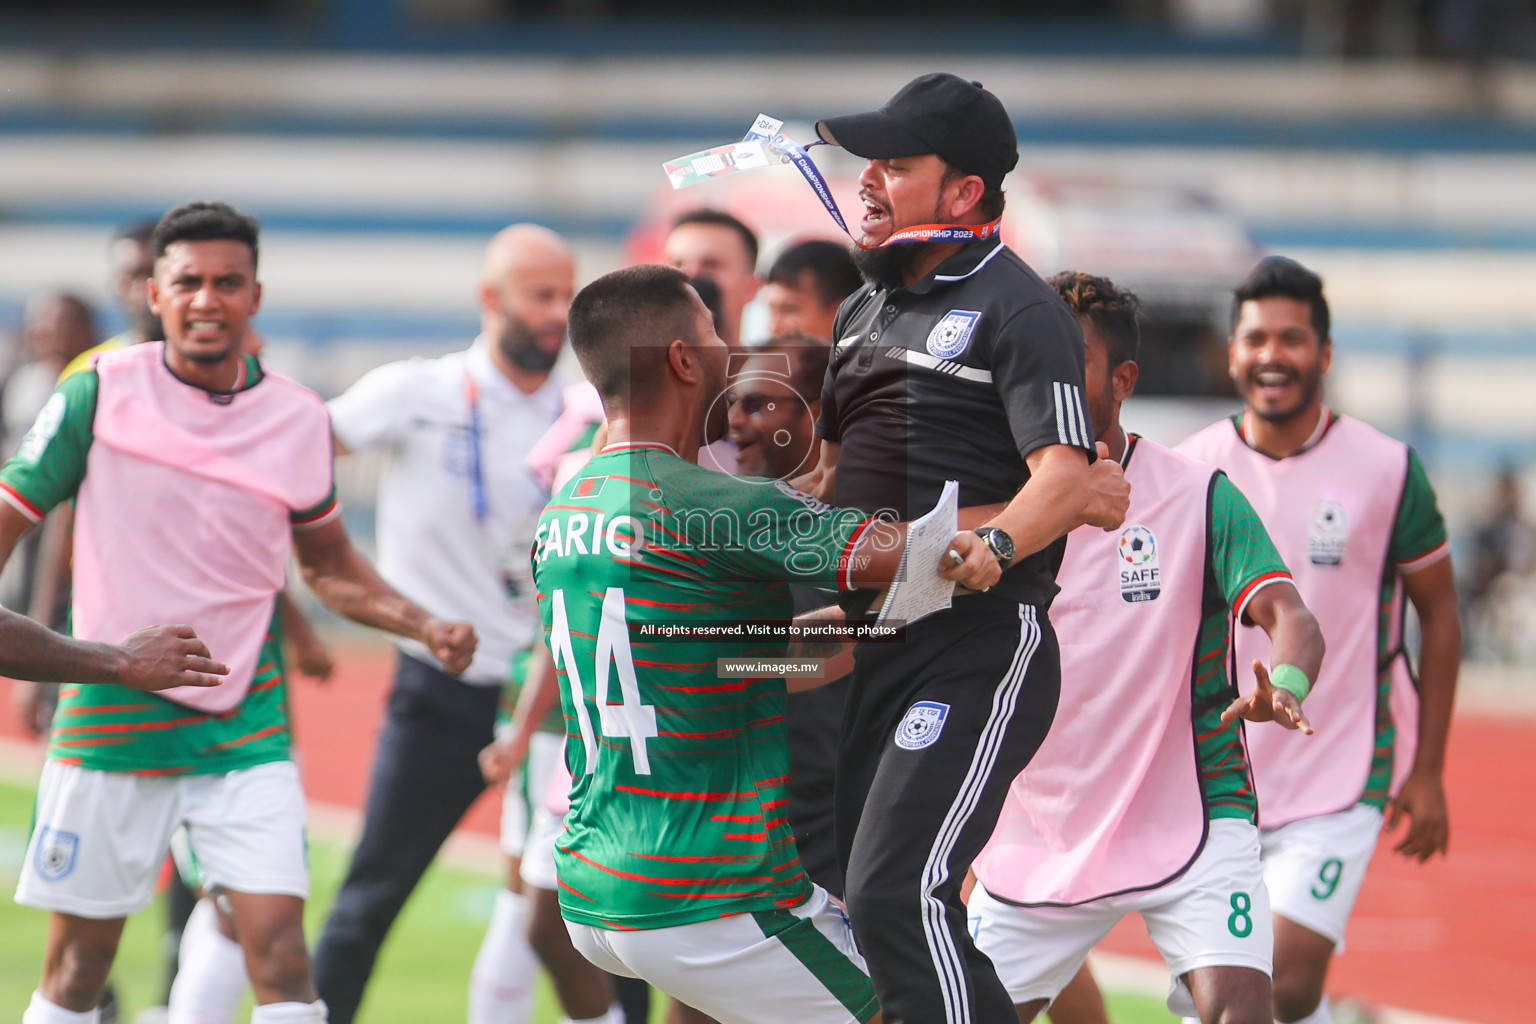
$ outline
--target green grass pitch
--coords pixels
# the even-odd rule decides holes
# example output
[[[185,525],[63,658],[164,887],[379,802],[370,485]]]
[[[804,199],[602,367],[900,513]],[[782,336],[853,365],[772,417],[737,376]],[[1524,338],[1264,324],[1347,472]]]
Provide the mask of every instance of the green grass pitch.
[[[498,881],[495,877],[438,866],[431,869],[403,913],[384,948],[359,1019],[359,1024],[419,1024],[423,1021],[449,1022],[464,1020],[468,974],[489,916]],[[6,891],[0,902],[0,1019],[17,1019],[39,976],[46,932],[46,913],[15,905],[9,898],[21,863],[31,821],[32,789],[11,783],[0,783],[0,884]],[[158,998],[162,983],[160,944],[165,911],[159,902],[129,921],[113,974],[123,1009],[122,1024],[132,1024],[134,1014]],[[307,914],[309,935],[316,936],[345,866],[346,851],[334,843],[312,843],[313,894]],[[1169,1024],[1174,1021],[1158,999],[1111,992],[1110,1011],[1114,1024]],[[558,1013],[548,986],[542,984],[533,1024],[554,1024]],[[664,1000],[658,999],[653,1021],[662,1022]],[[235,1019],[248,1020],[248,1009]]]

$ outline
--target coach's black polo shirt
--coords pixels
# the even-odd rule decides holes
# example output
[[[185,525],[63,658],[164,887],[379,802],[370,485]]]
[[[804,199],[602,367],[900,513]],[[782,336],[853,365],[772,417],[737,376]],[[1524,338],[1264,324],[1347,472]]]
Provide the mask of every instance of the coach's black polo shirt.
[[[959,481],[961,507],[1009,502],[1030,476],[1023,457],[1046,445],[1065,444],[1093,450],[1093,437],[1082,398],[1084,375],[1083,339],[1076,318],[1051,287],[998,239],[969,244],[913,286],[889,289],[866,285],[843,302],[835,323],[836,344],[822,394],[817,435],[842,445],[834,480],[833,503],[908,520],[932,509],[947,479]],[[1059,540],[1044,550],[1018,559],[992,592],[1042,606],[1053,597],[1065,541]]]

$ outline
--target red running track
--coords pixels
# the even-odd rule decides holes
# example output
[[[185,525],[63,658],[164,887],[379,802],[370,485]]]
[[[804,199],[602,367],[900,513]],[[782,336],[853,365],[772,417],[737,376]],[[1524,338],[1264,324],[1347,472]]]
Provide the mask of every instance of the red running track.
[[[1453,727],[1447,779],[1452,811],[1452,856],[1421,867],[1403,860],[1384,841],[1376,855],[1347,936],[1348,951],[1336,960],[1328,988],[1331,993],[1481,1024],[1504,1024],[1536,1020],[1536,1000],[1530,995],[1536,971],[1536,800],[1532,796],[1531,766],[1536,766],[1536,720],[1527,717],[1495,718],[1464,713]],[[300,680],[293,685],[296,729],[307,788],[312,799],[359,808],[366,795],[368,770],[388,691],[393,656],[383,644],[371,644],[338,651],[343,668],[323,688]],[[1137,918],[1118,927],[1104,945],[1112,951],[1156,957]],[[500,801],[488,794],[472,808],[464,827],[495,835]],[[0,681],[0,735],[18,737],[14,716],[9,714],[8,681]]]

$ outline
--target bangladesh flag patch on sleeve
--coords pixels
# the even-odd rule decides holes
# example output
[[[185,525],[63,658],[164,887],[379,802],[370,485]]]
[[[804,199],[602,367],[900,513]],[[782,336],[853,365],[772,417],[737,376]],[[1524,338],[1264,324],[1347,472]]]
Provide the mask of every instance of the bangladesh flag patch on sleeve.
[[[595,476],[579,479],[572,487],[572,496],[586,498],[600,495],[609,476]]]

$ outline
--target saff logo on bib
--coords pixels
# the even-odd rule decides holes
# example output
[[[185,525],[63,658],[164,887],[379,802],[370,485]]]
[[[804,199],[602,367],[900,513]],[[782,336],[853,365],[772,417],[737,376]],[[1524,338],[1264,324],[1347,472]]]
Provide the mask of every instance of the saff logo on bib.
[[[948,704],[926,701],[921,701],[913,704],[896,729],[895,738],[897,746],[909,750],[926,748],[938,740],[950,708]]]
[[[34,857],[34,866],[39,876],[45,881],[56,882],[68,876],[74,869],[80,840],[77,834],[44,826],[40,831]]]
[[[1348,535],[1348,517],[1343,505],[1332,499],[1320,499],[1313,508],[1309,525],[1308,547],[1309,561],[1316,565],[1339,565],[1344,556]]]
[[[929,354],[942,359],[951,359],[961,354],[967,347],[973,332],[981,316],[980,311],[951,310],[931,330],[926,340],[926,348]]]
[[[1154,600],[1159,596],[1161,587],[1158,545],[1155,536],[1149,528],[1143,525],[1131,525],[1121,532],[1117,550],[1117,562],[1121,595],[1126,603],[1141,603]]]

